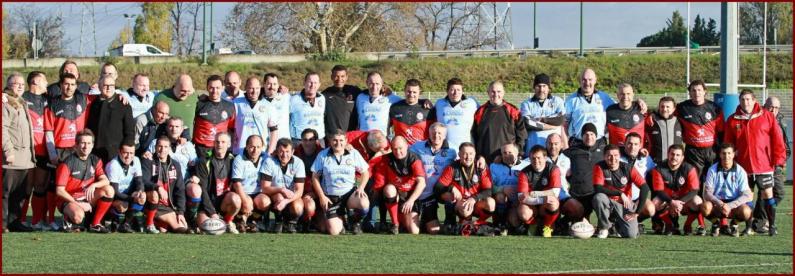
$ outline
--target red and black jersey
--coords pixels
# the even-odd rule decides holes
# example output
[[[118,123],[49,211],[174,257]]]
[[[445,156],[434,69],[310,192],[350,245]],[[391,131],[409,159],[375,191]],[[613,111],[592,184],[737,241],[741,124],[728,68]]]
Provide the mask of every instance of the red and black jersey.
[[[471,131],[476,152],[484,157],[487,163],[491,163],[495,157],[500,155],[500,150],[502,146],[508,143],[515,143],[520,150],[524,147],[527,137],[526,119],[521,114],[518,108],[511,104],[506,102],[500,105],[493,104],[489,101],[477,109],[474,115],[474,120]]]
[[[376,167],[373,171],[373,186],[377,191],[387,184],[394,184],[398,191],[405,192],[413,191],[415,187],[417,177],[425,177],[425,170],[422,161],[418,155],[412,152],[408,152],[408,155],[402,160],[398,160],[392,152],[383,156],[375,166]]]
[[[40,156],[46,156],[47,154],[45,137],[44,132],[45,110],[48,105],[48,101],[45,95],[36,95],[30,92],[25,92],[21,97],[27,102],[27,109],[32,125],[35,155]]]
[[[45,111],[44,131],[54,131],[55,148],[72,148],[75,144],[76,134],[85,128],[88,115],[88,108],[91,102],[94,97],[76,93],[72,99],[68,100],[61,98],[52,99]]]
[[[346,141],[356,150],[360,153],[364,160],[369,162],[373,157],[374,153],[372,153],[367,145],[367,138],[369,131],[354,130],[346,132]],[[383,150],[390,148],[387,142]]]
[[[538,172],[530,166],[525,167],[521,172],[518,177],[517,192],[522,193],[527,193],[535,191],[544,191],[562,187],[561,186],[561,175],[560,171],[554,163],[547,161],[543,170]]]
[[[417,142],[427,139],[429,126],[435,122],[435,116],[436,112],[431,109],[425,109],[421,103],[422,102],[411,105],[409,105],[404,99],[390,106],[389,115],[389,122],[394,128],[394,132],[395,136],[401,135],[407,139],[409,145],[412,145]]]
[[[685,145],[703,148],[712,147],[718,140],[718,135],[723,132],[723,114],[720,108],[714,102],[707,100],[700,106],[695,105],[691,100],[681,102],[677,105],[675,113],[681,124],[683,130],[682,134]]]
[[[193,143],[205,147],[212,147],[217,133],[226,132],[233,134],[233,130],[235,123],[235,108],[233,103],[227,101],[213,102],[209,100],[205,100],[197,103],[195,114],[193,136]]]
[[[632,189],[632,185],[639,187],[645,184],[645,180],[641,174],[629,164],[621,161],[617,170],[612,171],[604,160],[597,163],[593,168],[593,184],[596,186],[602,186],[608,190],[618,191],[624,194],[629,198],[633,198]],[[618,196],[608,196],[613,200],[620,200],[620,195]]]
[[[671,170],[667,162],[659,165],[652,170],[652,186],[653,191],[658,192],[664,191],[671,199],[678,199],[684,196],[690,192],[699,190],[699,176],[696,168],[685,162],[684,161],[677,170]]]
[[[203,190],[200,210],[208,214],[216,214],[214,203],[218,201],[225,194],[231,190],[231,181],[232,165],[234,157],[231,153],[227,152],[226,156],[219,158],[212,156],[208,157],[209,160],[201,158],[197,161],[195,168],[195,174],[199,179],[199,184]]]
[[[57,166],[55,182],[57,187],[65,187],[66,191],[76,200],[84,200],[86,196],[84,188],[99,180],[101,176],[105,175],[104,166],[100,158],[90,154],[86,160],[82,160],[75,154],[71,154],[62,162]],[[62,198],[58,198],[57,206],[62,205],[66,200]]]
[[[436,184],[438,186],[456,188],[461,194],[463,199],[468,199],[477,195],[482,192],[487,192],[490,194],[492,187],[491,177],[488,168],[484,168],[483,170],[479,170],[476,168],[472,168],[473,172],[470,179],[467,177],[463,166],[460,161],[458,161],[445,168]]]
[[[645,140],[645,129],[644,125],[645,121],[645,115],[640,111],[640,107],[636,104],[632,104],[630,108],[626,110],[621,109],[620,104],[613,104],[606,109],[607,130],[609,135],[609,143],[612,144],[622,146],[628,133],[634,132],[641,136],[641,145],[643,145]]]

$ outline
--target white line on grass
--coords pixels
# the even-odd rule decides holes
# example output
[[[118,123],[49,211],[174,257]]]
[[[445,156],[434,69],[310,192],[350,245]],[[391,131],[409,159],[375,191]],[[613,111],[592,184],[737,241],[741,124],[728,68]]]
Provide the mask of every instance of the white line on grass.
[[[705,265],[683,266],[672,266],[650,267],[622,268],[593,269],[579,270],[558,271],[544,272],[534,272],[529,274],[557,274],[580,273],[614,272],[615,271],[633,271],[656,270],[684,269],[705,268],[724,268],[743,267],[766,266],[773,266],[792,265],[792,262],[788,262],[786,263],[773,263],[751,264],[723,265]]]

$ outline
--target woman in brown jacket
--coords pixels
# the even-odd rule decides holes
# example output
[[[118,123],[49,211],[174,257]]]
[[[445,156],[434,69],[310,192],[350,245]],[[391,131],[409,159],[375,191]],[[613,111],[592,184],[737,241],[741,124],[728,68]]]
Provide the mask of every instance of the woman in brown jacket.
[[[7,87],[4,91],[4,99],[2,109],[2,127],[3,207],[3,224],[4,230],[19,231],[25,232],[32,231],[30,227],[23,224],[19,217],[22,209],[22,203],[28,194],[27,183],[28,170],[32,169],[35,164],[35,158],[33,146],[33,133],[31,121],[26,107],[26,103],[21,97],[24,87],[24,80],[20,74],[12,74],[7,80]]]

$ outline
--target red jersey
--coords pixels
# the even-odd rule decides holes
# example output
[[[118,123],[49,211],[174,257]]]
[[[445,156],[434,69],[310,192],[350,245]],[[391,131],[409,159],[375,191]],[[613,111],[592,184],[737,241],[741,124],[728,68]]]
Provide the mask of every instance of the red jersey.
[[[36,95],[30,92],[25,92],[21,97],[27,102],[27,110],[31,121],[33,133],[33,140],[35,155],[40,156],[46,156],[47,154],[45,137],[44,132],[45,111],[48,105],[47,99],[45,95]]]
[[[723,114],[719,107],[711,101],[706,100],[704,104],[697,106],[691,100],[687,100],[678,104],[676,108],[675,115],[678,119],[682,127],[682,136],[686,145],[702,148],[712,147],[717,141],[718,134],[723,132],[724,127]]]
[[[375,158],[380,160],[374,165],[373,176],[373,188],[379,190],[387,184],[393,184],[400,192],[409,192],[414,190],[417,177],[425,177],[425,170],[422,161],[418,155],[412,152],[408,152],[408,154],[404,160],[397,160],[392,153],[383,156],[383,158]]]
[[[62,162],[57,167],[55,179],[56,186],[61,187],[65,187],[66,191],[76,200],[85,200],[85,188],[91,184],[99,180],[101,176],[105,175],[104,167],[100,158],[92,154],[86,160],[82,160],[75,154],[71,154]],[[62,205],[66,200],[59,197],[56,207]]]
[[[593,167],[592,179],[595,186],[602,186],[606,189],[610,190],[619,191],[631,199],[633,197],[632,190],[632,184],[639,188],[639,187],[645,184],[645,180],[635,168],[624,162],[620,162],[618,170],[611,171],[605,161],[601,161]],[[608,196],[613,200],[619,201],[621,196]]]
[[[410,146],[419,141],[427,140],[429,127],[435,120],[435,116],[436,112],[423,107],[422,103],[418,103],[410,106],[404,99],[390,106],[389,115],[389,122],[394,128],[395,137],[399,135],[405,137]]]
[[[545,168],[540,172],[535,171],[531,166],[525,167],[520,173],[518,177],[517,192],[522,193],[527,193],[535,191],[544,191],[562,187],[561,186],[561,177],[560,170],[551,162],[546,162]]]
[[[632,104],[629,110],[624,110],[617,104],[613,104],[607,108],[606,113],[607,127],[607,131],[609,135],[609,143],[620,146],[624,144],[625,139],[628,134],[633,132],[639,134],[641,138],[641,145],[643,145],[645,140],[645,115],[639,111],[640,109],[637,104]]]
[[[354,130],[356,131],[348,131],[346,134],[346,139],[348,144],[349,144],[356,150],[360,153],[364,160],[369,162],[374,157],[369,153],[369,149],[367,145],[367,138],[369,131]],[[382,150],[385,150],[389,148],[388,142],[385,146]],[[372,176],[372,169],[371,174]]]
[[[195,114],[193,134],[193,144],[211,148],[214,144],[216,133],[227,132],[231,134],[235,124],[235,106],[230,102],[222,100],[218,103],[212,102],[208,100],[204,100],[197,103]]]
[[[451,186],[456,189],[461,193],[463,199],[468,199],[475,196],[480,192],[492,189],[491,177],[488,168],[481,170],[474,168],[470,179],[467,178],[463,167],[459,160],[444,169],[437,183],[447,187]]]
[[[670,169],[666,161],[666,163],[659,165],[652,170],[652,189],[656,192],[664,191],[670,198],[675,199],[681,198],[690,192],[699,190],[699,178],[697,170],[692,166],[687,163],[683,162],[677,170]]]
[[[54,98],[45,110],[44,127],[44,131],[53,131],[54,135],[55,148],[72,148],[76,143],[75,139],[77,133],[85,128],[88,115],[88,107],[95,97],[86,95],[79,93],[75,93],[74,97],[68,101],[61,98]]]

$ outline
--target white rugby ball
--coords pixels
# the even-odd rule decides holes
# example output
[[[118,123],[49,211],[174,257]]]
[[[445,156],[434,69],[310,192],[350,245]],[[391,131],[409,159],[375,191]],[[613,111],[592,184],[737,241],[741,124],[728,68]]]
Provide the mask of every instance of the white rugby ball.
[[[226,230],[226,224],[223,220],[216,218],[208,218],[202,222],[199,226],[200,229],[204,234],[219,235],[223,234]]]
[[[589,223],[584,221],[580,221],[571,225],[570,230],[570,235],[573,237],[581,239],[587,239],[591,237],[594,233],[595,231],[594,226]]]

